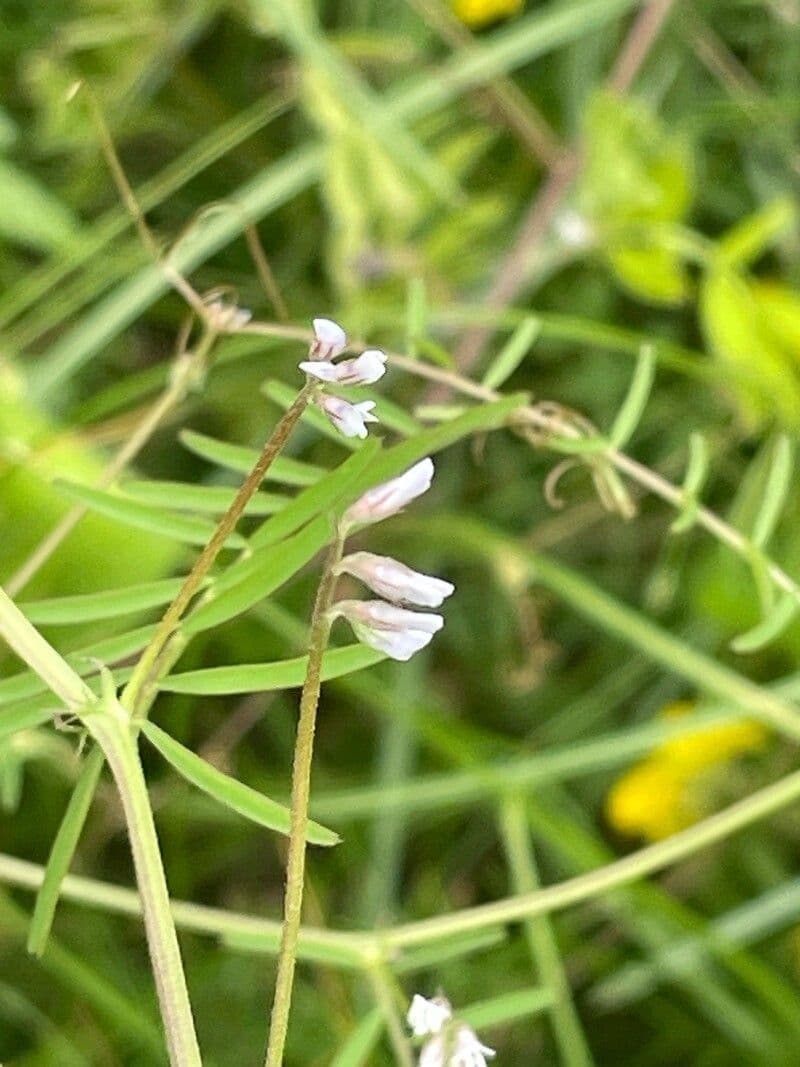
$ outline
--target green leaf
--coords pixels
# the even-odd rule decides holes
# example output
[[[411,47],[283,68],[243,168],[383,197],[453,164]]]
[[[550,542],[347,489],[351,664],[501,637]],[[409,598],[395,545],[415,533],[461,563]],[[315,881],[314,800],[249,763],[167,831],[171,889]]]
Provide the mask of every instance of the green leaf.
[[[379,454],[372,452],[358,474],[355,462],[367,452],[366,446],[336,471],[337,479],[335,485],[330,477],[313,488],[299,495],[282,513],[267,522],[251,536],[251,546],[258,547],[281,538],[324,508],[330,508],[336,518],[369,488],[397,476],[418,461],[442,450],[452,444],[475,433],[495,429],[506,424],[515,410],[528,401],[524,394],[516,394],[497,401],[476,406],[452,421],[423,431]]]
[[[782,196],[736,224],[719,240],[717,248],[718,255],[731,267],[745,267],[759,258],[784,235],[795,227],[797,222],[797,210],[792,198]]]
[[[630,439],[641,419],[653,385],[656,365],[656,355],[654,345],[642,345],[628,393],[611,427],[610,440],[614,448],[622,448]]]
[[[22,603],[19,606],[29,620],[37,625],[69,625],[117,617],[147,610],[151,608],[170,603],[183,585],[183,578],[160,580],[96,593],[82,594]]]
[[[374,1009],[359,1022],[334,1057],[330,1062],[330,1067],[367,1067],[373,1054],[384,1028],[384,1021],[383,1014],[380,1009]]]
[[[144,719],[140,725],[142,731],[151,743],[182,777],[213,799],[259,825],[286,835],[290,834],[291,820],[291,810],[218,770],[177,741],[150,721]],[[305,838],[311,843],[328,846],[337,844],[341,840],[338,835],[310,820]]]
[[[515,1020],[539,1014],[552,1007],[554,996],[551,990],[539,987],[520,990],[479,1002],[459,1010],[459,1017],[463,1019],[476,1030],[482,1030],[506,1024]]]
[[[609,262],[619,282],[636,297],[657,304],[676,305],[686,301],[690,289],[689,276],[680,256],[675,250],[654,245],[644,247],[616,246],[608,251]]]
[[[97,672],[97,661],[108,664],[127,657],[144,648],[150,638],[155,631],[155,625],[149,625],[109,638],[102,639],[66,656],[67,662],[82,678]],[[24,671],[0,681],[0,706],[46,692],[48,687],[33,671]]]
[[[253,549],[258,549],[275,543],[297,531],[307,522],[322,512],[332,508],[342,496],[346,488],[370,466],[381,449],[381,441],[376,438],[369,438],[361,449],[332,471],[328,472],[312,486],[297,495],[281,513],[262,525],[250,538],[250,544]]]
[[[188,450],[214,464],[239,473],[249,473],[259,458],[259,452],[254,449],[225,442],[193,431],[185,430],[179,434],[180,441]],[[264,480],[288,485],[301,486],[311,486],[328,471],[324,468],[285,457],[280,455],[271,465]]]
[[[146,481],[126,481],[121,488],[123,494],[141,503],[179,510],[195,511],[221,515],[229,508],[238,492],[234,487],[198,485],[169,481]],[[245,515],[268,516],[277,513],[291,500],[286,495],[258,492],[250,500],[245,511]]]
[[[507,342],[488,367],[482,379],[482,384],[492,389],[499,389],[514,372],[525,357],[541,332],[541,322],[536,316],[527,316],[515,330]]]
[[[428,309],[426,288],[424,278],[415,276],[408,280],[406,295],[406,303],[405,342],[407,355],[413,359],[418,358],[418,342],[427,335]]]
[[[800,604],[794,595],[787,592],[777,602],[766,617],[755,626],[731,641],[731,648],[738,653],[751,653],[759,650],[782,634],[791,623],[800,610]]]
[[[692,527],[696,521],[699,504],[699,495],[708,473],[708,450],[706,442],[702,435],[697,433],[691,433],[689,440],[689,455],[687,469],[682,488],[683,494],[683,501],[680,512],[670,527],[671,532],[678,534],[686,531]]]
[[[70,210],[34,178],[6,160],[0,158],[0,236],[36,249],[45,251],[64,250],[70,247],[78,232],[77,220]]]
[[[212,591],[212,598],[203,603],[182,623],[181,630],[189,636],[222,623],[243,613],[276,590],[308,563],[331,538],[332,528],[327,516],[321,516],[297,534],[276,546],[268,545],[228,569]]]
[[[96,788],[105,761],[101,749],[95,748],[86,759],[53,843],[38,893],[30,926],[27,945],[28,952],[39,957],[44,953],[51,930],[63,880],[69,870]]]
[[[158,685],[164,691],[205,695],[223,695],[272,691],[302,686],[305,679],[308,662],[307,655],[296,658],[268,663],[242,664],[198,670],[171,675]],[[322,681],[338,678],[373,665],[385,658],[383,654],[360,644],[330,649],[323,656]]]
[[[762,498],[753,527],[752,540],[757,547],[763,548],[769,540],[784,508],[791,485],[793,461],[793,447],[789,438],[781,434],[775,441]]]
[[[142,529],[182,543],[203,546],[211,539],[215,528],[213,524],[203,519],[169,513],[157,508],[135,502],[119,495],[56,479],[54,486],[65,495],[93,510],[134,528]],[[240,548],[246,546],[246,541],[240,534],[232,533],[226,541],[226,546]]]

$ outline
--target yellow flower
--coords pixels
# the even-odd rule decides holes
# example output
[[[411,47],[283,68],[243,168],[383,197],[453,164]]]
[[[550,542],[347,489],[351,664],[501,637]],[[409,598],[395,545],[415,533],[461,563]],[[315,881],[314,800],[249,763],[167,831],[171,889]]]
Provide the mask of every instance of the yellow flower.
[[[709,807],[708,782],[708,772],[727,765],[738,756],[758,750],[766,743],[767,731],[757,722],[744,720],[716,726],[668,741],[618,779],[606,797],[606,813],[609,823],[619,832],[653,841],[660,840],[684,829],[703,817]],[[690,702],[680,702],[665,707],[660,714],[666,719],[686,715],[695,706]]]
[[[495,21],[518,13],[524,7],[524,0],[453,0],[452,6],[454,12],[459,19],[467,25],[473,28],[478,28]]]

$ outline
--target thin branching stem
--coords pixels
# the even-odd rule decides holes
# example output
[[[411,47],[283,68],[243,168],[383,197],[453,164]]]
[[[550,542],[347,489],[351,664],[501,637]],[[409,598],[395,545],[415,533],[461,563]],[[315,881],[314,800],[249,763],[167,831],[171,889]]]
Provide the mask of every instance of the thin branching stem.
[[[330,611],[337,579],[336,568],[342,556],[344,541],[342,533],[338,531],[330,547],[314,604],[310,630],[308,667],[301,697],[293,767],[291,805],[292,812],[288,852],[283,927],[265,1067],[281,1067],[287,1035],[302,909],[310,787],[314,740],[321,685],[321,667],[331,628]]]

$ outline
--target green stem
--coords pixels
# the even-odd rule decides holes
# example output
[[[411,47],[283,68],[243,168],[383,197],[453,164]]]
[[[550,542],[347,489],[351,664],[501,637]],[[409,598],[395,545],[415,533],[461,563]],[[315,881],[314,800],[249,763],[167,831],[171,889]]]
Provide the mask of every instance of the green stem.
[[[175,599],[167,609],[155,633],[139,660],[121,698],[122,705],[130,710],[138,704],[141,690],[147,687],[157,669],[158,660],[165,646],[176,629],[184,613],[261,483],[268,469],[281,451],[312,396],[315,386],[307,384],[300,392],[294,402],[281,418],[264,447],[256,463],[241,486],[229,509],[222,517],[213,535],[202,551]]]
[[[382,1013],[390,1043],[397,1063],[401,1067],[414,1067],[414,1059],[411,1046],[403,1027],[402,1021],[396,1005],[392,979],[383,965],[376,964],[369,967],[368,973],[377,1005]]]
[[[553,993],[553,1001],[550,1011],[555,1038],[563,1063],[569,1067],[591,1067],[593,1060],[571,994],[568,980],[551,923],[545,914],[526,921],[526,930],[531,952],[540,980]],[[501,808],[501,829],[515,893],[532,892],[541,888],[523,800],[518,796],[506,798]]]
[[[311,623],[308,666],[301,697],[293,769],[291,805],[292,811],[288,853],[283,927],[265,1067],[281,1067],[288,1028],[303,898],[307,830],[314,737],[321,685],[321,668],[323,655],[327,646],[331,625],[329,614],[337,579],[335,569],[342,555],[344,541],[342,533],[338,532],[330,547],[314,605]]]
[[[169,1055],[171,1067],[201,1067],[201,1061],[175,927],[172,918],[168,891],[146,785],[136,745],[131,735],[129,723],[116,720],[104,710],[86,717],[87,728],[102,749],[114,777],[123,806],[141,901],[147,939]]]

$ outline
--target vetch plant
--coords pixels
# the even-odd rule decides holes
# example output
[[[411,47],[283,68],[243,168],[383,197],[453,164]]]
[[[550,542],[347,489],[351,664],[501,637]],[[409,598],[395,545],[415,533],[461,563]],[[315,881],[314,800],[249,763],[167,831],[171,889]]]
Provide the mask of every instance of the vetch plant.
[[[433,474],[433,462],[428,456],[393,480],[368,490],[346,510],[336,526],[336,532],[329,549],[312,614],[307,671],[301,696],[292,779],[292,825],[289,844],[283,927],[265,1067],[280,1067],[287,1036],[303,898],[307,827],[313,746],[321,684],[321,668],[333,621],[341,615],[349,621],[360,641],[395,659],[405,661],[427,644],[444,623],[442,616],[406,610],[386,601],[343,601],[333,604],[337,582],[342,573],[353,573],[384,593],[390,588],[394,599],[425,604],[435,599],[438,604],[455,589],[451,584],[415,572],[396,561],[362,553],[342,558],[347,539],[353,530],[395,515],[429,488]]]

